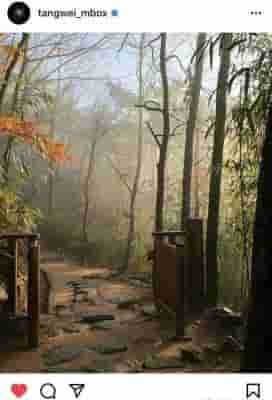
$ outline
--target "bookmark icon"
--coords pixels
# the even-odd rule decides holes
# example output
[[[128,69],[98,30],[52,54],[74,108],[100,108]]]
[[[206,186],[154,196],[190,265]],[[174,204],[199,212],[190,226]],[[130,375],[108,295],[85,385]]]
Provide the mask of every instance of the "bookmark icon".
[[[260,398],[261,396],[261,385],[258,383],[248,383],[246,386],[246,397],[247,399],[252,398]]]
[[[85,384],[69,384],[69,385],[73,391],[76,399],[79,398],[79,397],[84,389],[85,388]]]

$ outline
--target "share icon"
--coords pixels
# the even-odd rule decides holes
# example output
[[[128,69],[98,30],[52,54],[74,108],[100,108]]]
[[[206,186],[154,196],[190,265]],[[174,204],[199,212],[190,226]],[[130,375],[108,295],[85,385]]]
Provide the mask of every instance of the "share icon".
[[[85,384],[69,384],[69,385],[73,391],[76,399],[79,398],[79,397],[84,389],[85,388]]]

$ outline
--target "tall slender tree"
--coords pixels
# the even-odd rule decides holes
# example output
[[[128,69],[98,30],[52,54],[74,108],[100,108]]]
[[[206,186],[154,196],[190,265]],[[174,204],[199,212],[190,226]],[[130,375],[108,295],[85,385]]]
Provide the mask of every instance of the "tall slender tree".
[[[59,68],[57,72],[57,80],[55,98],[51,109],[50,122],[50,137],[54,140],[55,134],[57,117],[61,95],[61,68]],[[49,167],[48,184],[48,217],[52,216],[54,207],[54,189],[55,183],[56,167],[53,162],[51,162]],[[58,49],[58,54],[60,54],[60,49]]]
[[[159,159],[157,167],[157,188],[156,199],[155,222],[155,230],[160,232],[163,228],[163,213],[165,193],[165,174],[167,158],[167,152],[170,133],[170,126],[169,103],[169,89],[167,71],[166,49],[167,39],[167,33],[161,33],[160,62],[160,72],[161,76],[162,88],[163,97],[162,106],[163,128],[162,139],[159,145]]]
[[[109,125],[111,121],[107,121],[107,117],[106,110],[102,108],[101,110],[98,109],[94,111],[93,116],[93,127],[91,130],[89,146],[89,151],[87,171],[86,175],[84,179],[82,190],[83,205],[82,218],[82,242],[87,245],[89,241],[88,236],[88,223],[91,204],[91,183],[95,170],[96,153],[98,145],[103,138],[110,130],[110,125]],[[83,258],[83,264],[84,262],[84,256]]]
[[[194,217],[197,218],[200,216],[200,202],[199,183],[199,164],[200,144],[200,133],[199,129],[196,129],[195,136],[194,157]]]
[[[222,34],[221,43],[221,57],[218,78],[216,97],[216,109],[215,126],[213,148],[211,167],[211,174],[209,192],[209,201],[207,227],[206,248],[207,287],[207,306],[216,306],[218,295],[218,266],[217,257],[218,235],[219,218],[220,196],[222,169],[226,116],[227,98],[228,80],[230,65],[230,58],[232,39],[232,33]]]
[[[130,193],[129,220],[129,224],[127,240],[123,269],[123,270],[127,270],[129,266],[130,257],[134,238],[135,234],[135,213],[136,199],[138,191],[140,181],[142,165],[143,141],[143,110],[140,106],[138,109],[138,133],[137,154],[136,169],[134,179]],[[143,66],[144,56],[144,52],[145,34],[143,33],[140,38],[139,52],[138,73],[138,104],[143,104],[144,98]]]
[[[196,49],[195,71],[194,76],[190,82],[191,90],[189,114],[187,122],[185,140],[184,163],[182,189],[182,199],[181,222],[181,229],[185,228],[187,218],[190,216],[191,202],[191,185],[192,177],[193,155],[195,129],[197,118],[201,88],[201,84],[202,80],[204,59],[203,46],[206,40],[206,33],[199,33],[197,38]]]

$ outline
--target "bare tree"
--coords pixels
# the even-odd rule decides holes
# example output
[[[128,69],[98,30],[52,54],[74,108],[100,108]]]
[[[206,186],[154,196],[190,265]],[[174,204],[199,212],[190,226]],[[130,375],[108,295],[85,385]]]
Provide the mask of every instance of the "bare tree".
[[[59,104],[61,96],[61,69],[58,69],[57,73],[58,77],[56,88],[56,93],[53,105],[51,110],[50,121],[50,136],[53,140],[54,139],[55,133],[57,116],[59,107]],[[53,162],[50,162],[50,165],[48,179],[48,217],[52,216],[54,205],[54,188],[56,168]],[[60,53],[59,49],[57,53]]]
[[[157,166],[157,189],[156,194],[155,217],[155,230],[160,232],[163,228],[163,217],[165,193],[165,174],[167,158],[167,153],[169,138],[171,134],[170,129],[169,95],[169,89],[167,71],[167,63],[168,59],[166,53],[167,33],[161,33],[160,35],[151,41],[152,43],[160,38],[160,71],[162,87],[162,107],[156,101],[147,101],[142,105],[138,105],[149,111],[161,112],[163,121],[162,134],[157,134],[153,129],[151,124],[147,121],[147,125],[159,149],[159,160]]]
[[[90,136],[88,164],[86,177],[85,177],[82,190],[83,203],[82,224],[82,239],[84,243],[88,243],[88,220],[90,208],[91,196],[90,186],[92,178],[94,173],[96,152],[98,144],[104,136],[108,133],[110,129],[105,120],[105,115],[104,111],[96,110],[93,116],[93,128]]]
[[[230,47],[232,43],[232,34],[228,33],[222,35],[221,44],[221,58],[219,70],[216,97],[216,113],[214,137],[213,149],[211,167],[211,173],[209,193],[209,202],[207,226],[206,252],[207,274],[207,306],[216,306],[218,294],[218,267],[217,256],[218,234],[219,216],[220,196],[223,154],[225,133],[226,111],[228,79],[230,66]]]
[[[138,191],[141,173],[142,165],[143,141],[143,109],[139,107],[138,112],[138,132],[137,155],[136,168],[135,175],[131,191],[130,192],[129,222],[127,241],[124,262],[123,266],[123,270],[128,270],[129,264],[131,254],[132,246],[135,234],[135,213],[136,199]],[[141,34],[139,49],[138,76],[138,104],[142,104],[144,99],[144,91],[143,72],[144,50],[145,34]]]
[[[170,126],[169,103],[169,93],[167,71],[166,53],[167,33],[161,33],[160,63],[160,69],[162,85],[163,95],[162,116],[163,114],[163,131],[162,140],[160,144],[159,159],[157,167],[157,190],[156,201],[155,224],[155,230],[160,232],[163,228],[163,211],[165,192],[165,173],[167,158],[167,154],[168,144],[170,133]]]

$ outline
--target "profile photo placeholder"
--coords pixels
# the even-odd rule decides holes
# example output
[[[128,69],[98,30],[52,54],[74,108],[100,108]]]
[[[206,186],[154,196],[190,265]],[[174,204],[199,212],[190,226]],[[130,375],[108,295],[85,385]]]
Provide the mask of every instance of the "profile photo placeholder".
[[[25,24],[30,18],[31,13],[30,11],[30,7],[24,2],[18,1],[20,2],[14,2],[8,7],[8,11],[7,12],[8,18],[13,24],[20,25]]]

